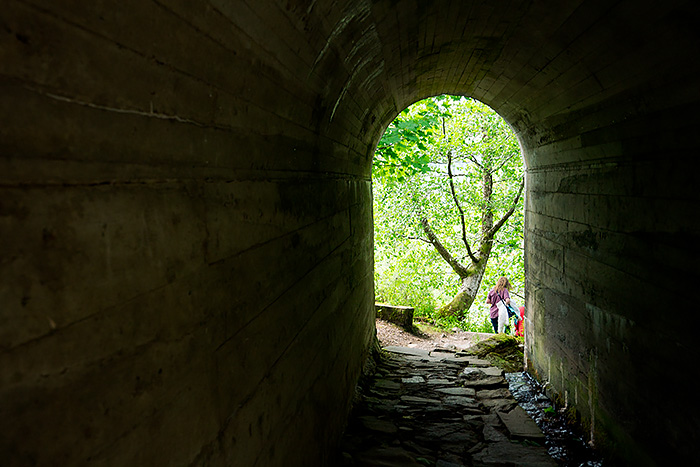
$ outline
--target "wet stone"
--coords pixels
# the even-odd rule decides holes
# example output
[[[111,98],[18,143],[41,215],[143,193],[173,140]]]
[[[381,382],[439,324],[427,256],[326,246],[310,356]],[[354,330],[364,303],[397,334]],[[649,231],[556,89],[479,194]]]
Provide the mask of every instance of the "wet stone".
[[[510,394],[502,371],[491,366],[488,362],[447,351],[435,350],[430,353],[412,348],[385,348],[388,352],[378,363],[376,374],[382,376],[369,380],[366,387],[362,387],[336,456],[328,465],[349,466],[438,466],[443,467],[502,465],[545,466],[554,465],[545,447],[517,444],[515,438],[524,439],[519,427],[526,424],[522,413],[514,412],[517,402]],[[527,448],[525,457],[521,457],[523,448]]]
[[[500,388],[496,389],[491,389],[479,390],[477,394],[479,398],[484,399],[507,398],[512,398],[511,392],[506,388]]]
[[[430,399],[422,397],[410,396],[402,396],[401,399],[404,402],[410,403],[425,404],[433,404],[438,405],[441,403],[440,400],[434,399]]]
[[[375,380],[374,387],[377,389],[382,389],[397,390],[401,387],[400,383],[386,379]]]
[[[436,464],[436,467],[464,467],[463,464],[458,464],[451,462],[440,460],[438,460]]]
[[[389,466],[424,467],[424,464],[419,463],[412,454],[399,447],[385,446],[379,446],[359,453],[355,456],[352,456],[352,460],[350,465],[371,466]]]
[[[370,416],[360,416],[360,421],[365,428],[369,430],[384,433],[396,433],[398,429],[394,423],[374,417]]]
[[[482,388],[503,386],[507,386],[506,380],[501,376],[487,376],[483,377],[474,379],[464,379],[464,385],[466,386],[478,388]]]
[[[482,401],[485,407],[489,408],[489,411],[504,412],[508,412],[514,409],[517,405],[517,401],[511,398],[505,399],[500,398],[498,399],[486,399]]]
[[[487,376],[504,376],[504,372],[502,369],[495,367],[488,367],[484,368],[481,368],[481,371]]]
[[[487,360],[474,357],[469,356],[471,357],[466,357],[467,360],[470,367],[493,367],[492,363]],[[461,356],[460,354],[456,354],[456,356]]]
[[[387,400],[383,400],[385,401],[380,401],[368,403],[367,406],[369,408],[375,413],[383,413],[394,412],[400,409],[397,409],[397,401]]]
[[[450,408],[446,408],[442,406],[428,406],[423,409],[425,414],[430,416],[432,418],[439,417],[443,418],[444,417],[448,417],[453,414],[452,410]]]
[[[492,466],[515,465],[522,467],[556,467],[558,464],[549,455],[546,450],[540,447],[531,446],[515,443],[509,440],[498,442],[486,444],[485,449],[473,456],[474,460],[484,466]],[[513,462],[517,459],[517,465]]]
[[[442,363],[456,365],[467,365],[470,363],[468,358],[462,357],[445,357],[440,359],[441,364]]]
[[[470,430],[466,429],[464,425],[460,424],[437,424],[426,427],[423,431],[423,436],[424,436],[433,440],[437,440],[443,443],[472,443],[477,439],[478,435]]]
[[[412,376],[414,377],[406,378],[402,378],[402,383],[407,384],[409,384],[424,383],[425,381],[424,377],[420,376]]]
[[[504,427],[495,413],[489,413],[481,417],[483,423],[482,426],[482,436],[485,442],[498,442],[507,440]]]
[[[474,408],[478,407],[477,403],[476,403],[475,399],[467,397],[461,396],[446,396],[442,401],[447,405],[451,405],[469,407],[474,407]]]
[[[447,388],[441,388],[435,389],[435,391],[450,395],[469,396],[475,396],[476,392],[473,388],[453,387]]]
[[[497,414],[505,426],[509,433],[511,439],[527,439],[533,441],[543,441],[545,436],[536,424],[521,407],[516,407],[509,412],[497,412]]]
[[[430,360],[423,359],[419,359],[421,360],[417,360],[414,364],[414,367],[419,370],[429,371],[434,368],[435,365],[437,361],[433,362],[428,361]]]
[[[499,377],[504,375],[503,370],[495,367],[467,367],[461,372],[460,377],[468,379],[478,379],[486,377]]]
[[[437,379],[431,379],[427,381],[427,384],[436,386],[441,385],[447,385],[452,384],[452,381],[447,379],[439,379],[435,378]]]

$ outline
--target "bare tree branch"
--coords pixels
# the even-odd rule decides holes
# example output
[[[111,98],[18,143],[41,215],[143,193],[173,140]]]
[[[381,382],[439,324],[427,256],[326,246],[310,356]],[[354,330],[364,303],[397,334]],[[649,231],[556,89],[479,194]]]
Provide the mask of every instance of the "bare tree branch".
[[[492,239],[496,233],[513,213],[518,203],[524,189],[525,179],[524,181],[524,177],[520,185],[519,191],[512,204],[511,207],[497,223],[488,231],[484,237],[484,239]]]
[[[405,238],[409,239],[410,240],[416,240],[426,243],[433,245],[431,244],[433,243],[428,240],[420,237],[406,236]]]
[[[513,153],[512,155],[504,160],[496,167],[491,170],[490,173],[492,173],[492,174],[496,172],[502,167],[516,155],[520,153]]]
[[[448,151],[447,158],[448,156],[448,170],[449,182],[452,196],[455,204],[459,212],[460,216],[461,225],[462,233],[462,240],[466,247],[468,254],[473,263],[478,263],[478,260],[475,256],[471,250],[469,243],[466,236],[466,228],[465,217],[464,212],[461,206],[457,197],[453,179],[452,166],[452,154]]]
[[[478,167],[483,169],[483,165],[477,160],[476,155],[472,154],[467,154],[463,153],[458,155],[464,157],[475,164]],[[433,162],[431,163],[437,166],[446,165],[442,162]],[[464,175],[454,175],[457,176],[466,176]]]
[[[421,218],[421,223],[426,234],[430,242],[435,248],[441,256],[461,278],[469,276],[468,270],[453,257],[441,243],[428,224],[427,218]]]
[[[481,169],[483,170],[483,165],[480,163],[478,161],[474,155],[467,155],[467,158],[477,166]]]
[[[478,167],[482,169],[484,169],[482,165],[478,160],[475,154],[467,153],[461,153],[460,156],[464,157],[473,163]]]

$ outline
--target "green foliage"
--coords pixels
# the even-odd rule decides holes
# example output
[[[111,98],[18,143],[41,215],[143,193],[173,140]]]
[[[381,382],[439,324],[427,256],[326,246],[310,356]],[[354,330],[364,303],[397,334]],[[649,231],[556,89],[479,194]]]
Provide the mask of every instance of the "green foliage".
[[[415,317],[430,317],[443,298],[443,288],[451,289],[454,285],[445,280],[447,274],[426,267],[425,258],[434,257],[434,253],[428,245],[413,245],[411,240],[396,234],[396,232],[375,229],[375,297],[377,301],[399,305],[411,306],[415,308]],[[379,249],[380,259],[377,254],[377,245],[381,245]],[[440,258],[433,258],[438,263]]]
[[[383,180],[403,182],[409,177],[417,173],[426,173],[429,169],[430,155],[427,147],[432,144],[439,133],[439,129],[442,118],[449,117],[450,102],[458,98],[451,96],[440,96],[435,98],[425,100],[403,110],[388,127],[379,142],[374,154],[373,165],[373,179],[378,180]]]
[[[417,316],[430,317],[443,327],[456,327],[479,332],[492,332],[485,302],[488,291],[501,275],[506,275],[514,286],[515,300],[521,305],[524,286],[522,238],[523,226],[522,198],[514,213],[497,234],[481,288],[471,308],[456,318],[437,318],[435,311],[455,295],[460,287],[459,278],[425,239],[419,220],[421,216],[427,217],[434,232],[459,261],[469,261],[463,244],[459,213],[454,204],[447,173],[448,155],[451,159],[455,192],[464,213],[467,238],[471,245],[478,245],[482,235],[481,223],[485,210],[492,211],[496,221],[509,209],[518,192],[523,175],[523,168],[518,141],[507,123],[488,107],[472,99],[441,96],[424,100],[405,110],[388,128],[375,153],[374,174],[375,272],[375,290],[377,301],[415,307]],[[484,206],[482,180],[485,170],[493,171],[493,196],[491,205]]]

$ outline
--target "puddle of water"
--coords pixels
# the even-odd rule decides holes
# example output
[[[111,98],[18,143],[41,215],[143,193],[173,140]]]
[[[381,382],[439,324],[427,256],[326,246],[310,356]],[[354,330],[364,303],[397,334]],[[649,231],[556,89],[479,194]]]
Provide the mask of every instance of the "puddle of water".
[[[509,384],[509,389],[519,404],[533,419],[545,435],[546,439],[545,444],[549,453],[558,464],[565,467],[604,467],[603,459],[588,446],[580,434],[576,432],[554,408],[551,400],[545,396],[542,387],[524,371],[515,373],[506,373],[506,378]]]

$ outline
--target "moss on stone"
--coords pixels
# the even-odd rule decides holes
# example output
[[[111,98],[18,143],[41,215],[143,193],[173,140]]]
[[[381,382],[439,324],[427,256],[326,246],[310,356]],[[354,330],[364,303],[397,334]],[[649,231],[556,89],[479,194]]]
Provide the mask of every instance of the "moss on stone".
[[[523,371],[524,356],[521,342],[518,338],[504,334],[497,334],[489,338],[474,345],[466,350],[465,353],[479,357],[488,360],[494,365],[502,369],[507,372],[514,372]]]

